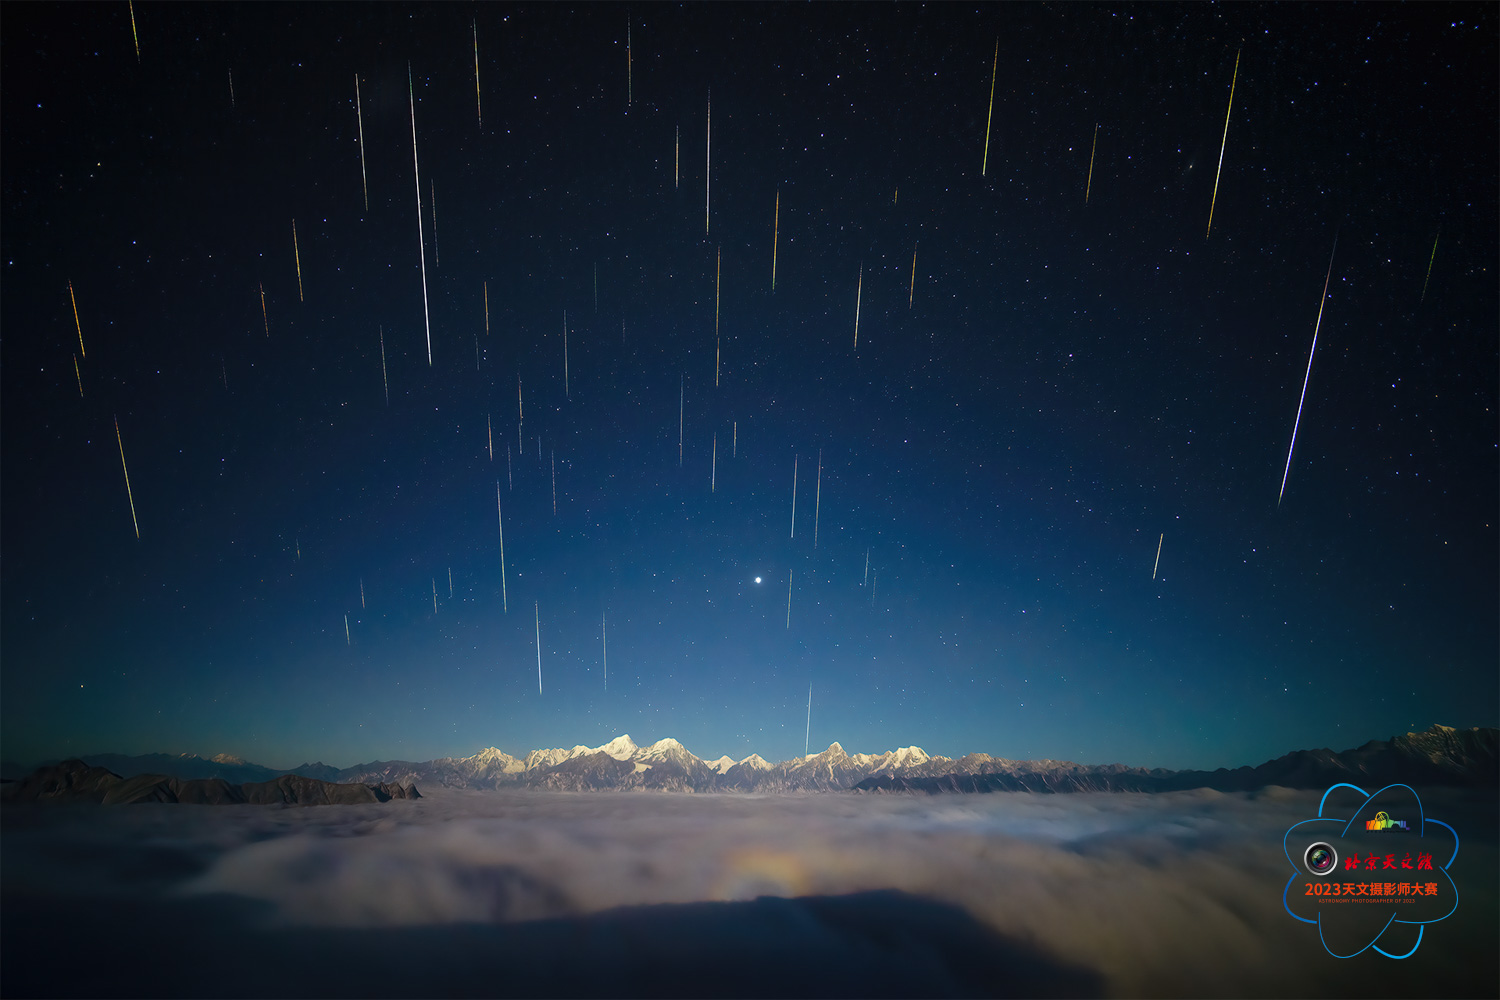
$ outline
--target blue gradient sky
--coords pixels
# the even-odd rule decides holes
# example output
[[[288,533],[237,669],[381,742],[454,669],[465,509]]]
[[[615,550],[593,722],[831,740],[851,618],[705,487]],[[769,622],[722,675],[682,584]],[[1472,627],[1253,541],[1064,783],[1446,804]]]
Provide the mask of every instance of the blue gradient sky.
[[[3,618],[3,754],[12,761],[94,752],[230,752],[270,766],[434,757],[673,735],[702,757],[801,754],[812,684],[811,743],[1191,768],[1255,763],[1297,747],[1353,745],[1432,724],[1497,724],[1496,26],[1493,8],[702,7],[202,6],[136,8],[139,62],[124,7],[13,7],[3,40]],[[427,360],[406,64],[414,76],[432,362]],[[1277,502],[1334,236],[1339,240],[1285,497]],[[1205,236],[1231,81],[1235,89],[1211,234]],[[136,538],[114,431],[118,419],[140,531]],[[712,91],[712,164],[705,226],[705,130]],[[497,481],[504,510],[504,598],[495,504]],[[987,165],[983,145],[999,33]],[[473,91],[476,28],[483,125]],[[361,192],[361,117],[370,208]]]

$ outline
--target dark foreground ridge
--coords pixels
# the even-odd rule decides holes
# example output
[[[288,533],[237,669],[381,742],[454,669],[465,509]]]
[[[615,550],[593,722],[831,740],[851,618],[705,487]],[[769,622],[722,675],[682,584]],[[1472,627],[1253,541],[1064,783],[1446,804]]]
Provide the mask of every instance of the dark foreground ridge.
[[[232,784],[222,778],[188,779],[151,774],[124,778],[106,769],[75,759],[40,768],[20,781],[6,787],[4,797],[8,801],[90,801],[103,804],[126,804],[150,802],[206,804],[301,805],[361,804],[421,798],[415,784],[405,786],[389,783],[367,784],[340,784],[294,774],[283,775],[270,781]]]

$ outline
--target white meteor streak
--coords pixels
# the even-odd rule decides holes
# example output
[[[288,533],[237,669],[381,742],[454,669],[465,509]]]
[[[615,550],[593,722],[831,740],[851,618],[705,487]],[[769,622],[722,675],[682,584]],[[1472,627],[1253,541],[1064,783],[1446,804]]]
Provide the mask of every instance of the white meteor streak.
[[[356,104],[359,144],[361,156],[362,185],[364,194],[364,204],[366,212],[368,212],[368,195],[365,150],[362,127],[362,109],[360,98],[358,73],[355,77],[356,89]]]
[[[413,146],[413,155],[419,229],[419,246],[421,257],[421,266],[424,306],[424,321],[426,332],[429,365],[432,365],[430,326],[430,318],[428,304],[428,295],[425,265],[425,238],[423,234],[421,206],[420,201],[420,177],[417,156],[417,147],[414,105],[414,93],[410,65],[408,65],[409,97]]]
[[[815,497],[815,521],[814,548],[817,548],[821,492],[821,448],[819,453],[816,484],[817,482]]]
[[[1325,284],[1320,301],[1320,305],[1306,371],[1298,409],[1289,447],[1288,456],[1280,491],[1278,495],[1278,508],[1284,495],[1304,403],[1319,332],[1330,281],[1332,265],[1337,244],[1337,235],[1336,235],[1325,280]]]
[[[805,750],[804,757],[808,756],[810,748],[810,718],[812,694],[812,686],[810,682],[807,712],[807,726],[805,736]]]
[[[500,550],[500,556],[502,572],[502,609],[504,613],[508,613],[508,599],[506,587],[506,576],[503,531],[503,510],[501,504],[500,486],[497,479],[496,488],[497,512],[497,519],[499,526]]]
[[[1221,151],[1216,176],[1206,236],[1211,234],[1212,222],[1221,172],[1225,149],[1227,145],[1227,132],[1232,112],[1232,105],[1237,76],[1238,64],[1240,60],[1240,52],[1237,51],[1236,60],[1226,114],[1226,118],[1223,135],[1221,142]]]
[[[794,479],[792,496],[791,517],[791,530],[790,537],[795,538],[795,512],[797,485],[797,478],[798,458],[794,455]]]
[[[601,620],[603,651],[604,688],[607,693],[607,616],[602,613]]]
[[[538,671],[538,687],[539,695],[542,695],[542,685],[541,654],[539,632],[539,603],[534,603],[534,608],[536,627],[536,640]]]
[[[1159,561],[1161,552],[1162,544],[1164,540],[1164,534],[1163,532],[1159,538],[1159,544],[1155,562],[1153,568],[1153,580],[1155,580],[1157,576],[1157,571],[1159,567]]]

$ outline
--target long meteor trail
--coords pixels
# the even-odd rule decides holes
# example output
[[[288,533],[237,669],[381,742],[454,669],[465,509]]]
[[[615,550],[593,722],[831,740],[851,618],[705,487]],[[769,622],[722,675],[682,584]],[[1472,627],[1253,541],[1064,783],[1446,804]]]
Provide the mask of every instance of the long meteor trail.
[[[132,519],[136,535],[139,540],[139,530],[128,473],[127,469],[117,415],[114,420],[122,463],[122,469],[124,476],[127,492],[132,514]]]
[[[420,177],[417,156],[417,147],[414,104],[414,89],[412,81],[410,63],[408,69],[409,95],[413,149],[413,155],[419,231],[419,239],[424,307],[424,321],[426,332],[429,367],[432,363],[429,308],[428,307],[428,294],[425,264],[425,238],[423,234],[422,217],[420,198]]]
[[[1325,284],[1320,301],[1320,305],[1303,385],[1296,418],[1289,447],[1288,456],[1280,491],[1278,495],[1278,508],[1284,495],[1288,477],[1305,398],[1322,318],[1331,278],[1331,271],[1337,244],[1337,235],[1336,235],[1325,279]]]
[[[1238,64],[1240,60],[1240,52],[1237,51],[1236,60],[1229,99],[1223,135],[1221,142],[1221,151],[1216,176],[1206,236],[1211,234],[1212,222],[1221,172],[1225,149],[1227,145],[1227,132],[1232,111],[1232,105],[1237,76]]]
[[[538,687],[539,695],[542,695],[542,683],[541,654],[539,634],[539,603],[534,603],[534,609],[536,628],[536,640],[538,671]]]

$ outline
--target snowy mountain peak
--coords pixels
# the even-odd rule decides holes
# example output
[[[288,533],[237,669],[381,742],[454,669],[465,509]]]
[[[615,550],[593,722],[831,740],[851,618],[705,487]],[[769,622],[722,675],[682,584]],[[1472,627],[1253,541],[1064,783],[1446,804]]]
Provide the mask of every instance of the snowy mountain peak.
[[[219,753],[210,758],[215,763],[229,765],[244,765],[247,763],[243,758],[225,753]]]
[[[738,763],[748,768],[759,770],[770,770],[773,766],[757,754],[753,753],[742,760]]]
[[[731,758],[725,755],[717,759],[706,762],[709,767],[717,773],[722,774],[726,773],[736,762]]]
[[[598,748],[594,752],[602,752],[618,760],[628,760],[634,757],[641,751],[628,734],[623,734]]]

